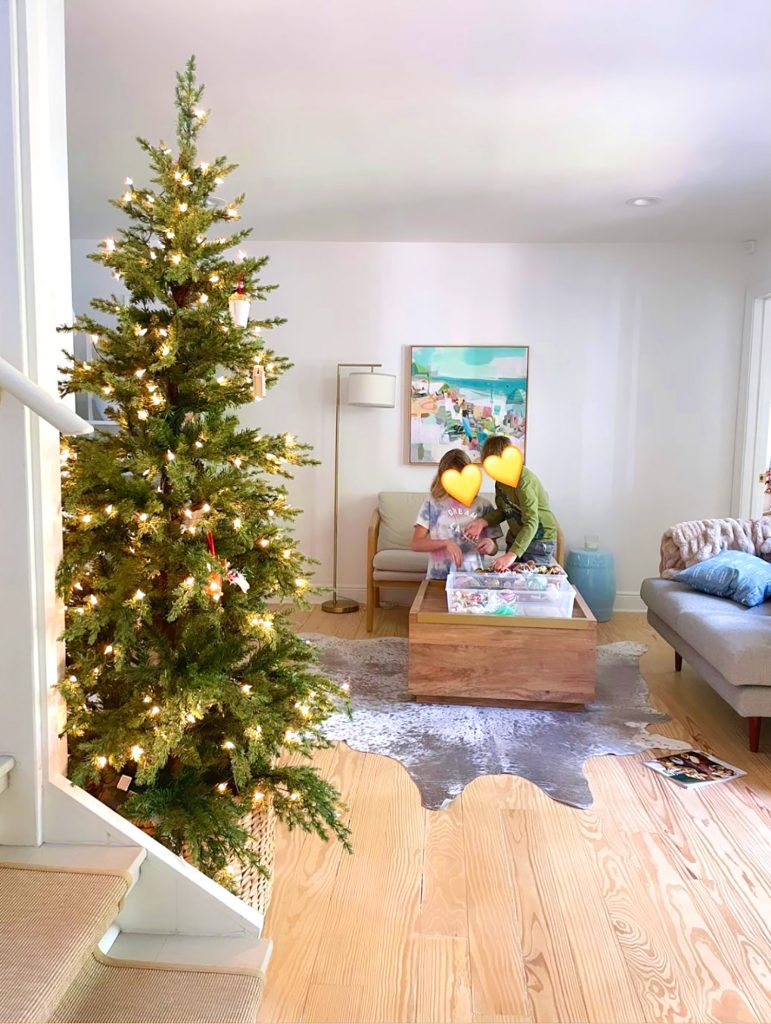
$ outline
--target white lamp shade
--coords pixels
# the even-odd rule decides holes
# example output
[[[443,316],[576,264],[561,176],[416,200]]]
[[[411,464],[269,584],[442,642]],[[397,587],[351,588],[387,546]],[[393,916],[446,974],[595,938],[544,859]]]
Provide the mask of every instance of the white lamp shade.
[[[395,407],[396,379],[394,375],[374,372],[351,373],[348,377],[348,404],[361,406],[391,408]]]

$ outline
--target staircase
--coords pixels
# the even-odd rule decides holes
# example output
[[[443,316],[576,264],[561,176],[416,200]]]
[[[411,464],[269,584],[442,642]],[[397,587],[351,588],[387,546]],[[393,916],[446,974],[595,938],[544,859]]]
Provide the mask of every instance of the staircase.
[[[145,852],[141,848],[121,846],[60,846],[45,844],[39,847],[0,846],[0,1023],[17,1022],[91,1022],[210,1024],[217,1022],[256,1022],[271,944],[246,934],[223,937],[125,933],[114,922],[141,873]]]

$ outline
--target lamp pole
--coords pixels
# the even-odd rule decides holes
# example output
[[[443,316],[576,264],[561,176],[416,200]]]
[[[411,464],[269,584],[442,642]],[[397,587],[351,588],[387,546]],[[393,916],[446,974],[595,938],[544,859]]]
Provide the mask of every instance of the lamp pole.
[[[349,598],[338,598],[337,593],[339,496],[339,463],[340,441],[341,381],[341,369],[367,368],[371,371],[381,368],[383,364],[373,363],[337,363],[336,395],[335,451],[334,492],[334,530],[333,553],[333,598],[322,603],[322,610],[329,613],[341,614],[354,612],[358,610],[360,606],[359,602]]]

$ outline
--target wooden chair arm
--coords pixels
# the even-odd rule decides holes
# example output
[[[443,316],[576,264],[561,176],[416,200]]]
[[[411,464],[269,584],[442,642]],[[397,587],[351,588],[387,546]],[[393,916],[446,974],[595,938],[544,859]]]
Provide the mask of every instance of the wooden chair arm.
[[[377,550],[381,517],[378,508],[375,508],[370,519],[368,530],[367,551],[367,560],[368,568],[371,569],[373,560]]]

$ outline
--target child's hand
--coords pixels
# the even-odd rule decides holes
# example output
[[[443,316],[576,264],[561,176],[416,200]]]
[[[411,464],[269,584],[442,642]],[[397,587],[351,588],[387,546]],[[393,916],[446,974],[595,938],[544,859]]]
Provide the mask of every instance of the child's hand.
[[[483,538],[476,546],[479,553],[483,555],[494,555],[497,551],[497,546],[493,540],[489,538]]]
[[[487,527],[488,525],[487,521],[483,518],[478,518],[470,523],[465,530],[466,537],[471,540],[476,540]]]
[[[517,555],[511,552],[503,555],[496,560],[493,564],[493,570],[497,572],[504,572],[514,564],[517,560]]]
[[[453,541],[447,541],[445,545],[445,549],[454,565],[459,568],[462,566],[464,560],[464,556],[462,551],[458,544]]]

